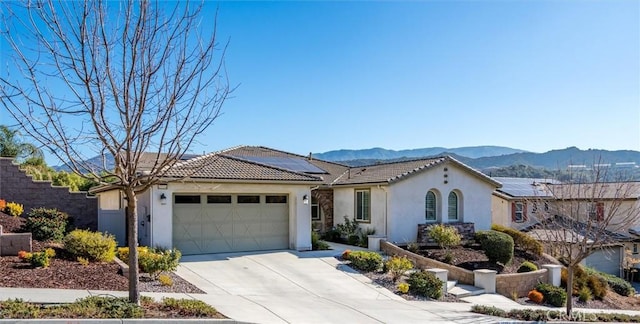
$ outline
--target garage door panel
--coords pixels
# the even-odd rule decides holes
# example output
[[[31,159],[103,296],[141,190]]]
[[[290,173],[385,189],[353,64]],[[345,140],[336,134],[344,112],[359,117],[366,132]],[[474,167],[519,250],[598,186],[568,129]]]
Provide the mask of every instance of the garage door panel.
[[[193,254],[250,251],[280,249],[286,249],[289,245],[289,224],[288,207],[286,195],[275,204],[273,199],[265,199],[265,195],[260,195],[259,201],[254,195],[244,195],[241,200],[248,203],[238,203],[238,195],[231,195],[217,194],[215,195],[201,195],[202,204],[174,204],[174,245],[186,255]],[[187,197],[184,201],[193,201],[197,199]]]

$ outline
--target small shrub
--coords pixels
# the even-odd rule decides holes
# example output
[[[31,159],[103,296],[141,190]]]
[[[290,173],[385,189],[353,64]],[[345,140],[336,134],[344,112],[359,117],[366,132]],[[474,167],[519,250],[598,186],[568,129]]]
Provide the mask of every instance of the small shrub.
[[[36,305],[26,302],[21,299],[9,299],[5,301],[0,301],[0,318],[17,319],[27,319],[38,318],[40,312],[40,308]]]
[[[513,290],[515,291],[511,291],[510,296],[511,294],[511,299],[515,301],[517,301],[519,299],[519,295],[517,291]]]
[[[528,261],[524,261],[520,266],[517,271],[519,273],[524,273],[528,272],[537,271],[538,270],[537,266],[533,263]]]
[[[350,237],[356,235],[359,241],[359,238],[358,234],[359,228],[359,224],[355,221],[355,217],[353,220],[350,219],[346,216],[344,216],[344,222],[340,224],[336,225],[336,229],[340,234],[342,238],[349,240]],[[354,245],[356,244],[351,244]]]
[[[416,242],[411,242],[407,244],[407,250],[414,253],[418,253],[420,249],[420,247],[418,243]]]
[[[164,286],[171,286],[173,285],[173,281],[171,277],[170,276],[165,274],[162,274],[158,276],[158,281]]]
[[[350,257],[351,250],[348,249],[342,252],[344,253],[341,254],[341,258],[344,260],[349,260],[349,255]]]
[[[498,317],[507,317],[507,312],[499,308],[492,306],[476,305],[471,306],[471,311],[477,313]]]
[[[541,293],[542,293],[544,297],[543,300],[547,303],[553,306],[557,307],[561,307],[565,305],[567,297],[566,291],[560,287],[556,287],[552,285],[544,283],[539,283],[535,289]]]
[[[359,241],[357,245],[361,247],[368,248],[368,236],[370,235],[374,235],[376,232],[375,228],[367,228],[366,230],[362,231],[360,231],[359,237]]]
[[[355,246],[358,246],[360,241],[360,239],[359,235],[354,234],[347,237],[347,244]]]
[[[515,248],[525,251],[534,255],[541,256],[543,252],[543,245],[538,241],[532,237],[518,230],[495,224],[493,224],[491,228],[492,230],[502,232],[512,237],[514,241]]]
[[[320,236],[317,232],[313,231],[312,230],[311,236],[312,246],[312,250],[327,250],[329,249],[329,245],[325,242],[320,240]]]
[[[44,251],[45,255],[50,258],[56,257],[55,256],[56,254],[54,249],[50,248],[46,248]]]
[[[56,209],[35,208],[27,216],[23,229],[27,232],[31,232],[34,239],[42,241],[46,241],[50,240],[55,241],[59,241],[63,239],[69,223],[69,218],[67,214]]]
[[[55,251],[52,249],[48,249],[44,251],[31,253],[31,255],[28,259],[24,259],[27,260],[31,265],[31,266],[36,268],[39,267],[47,268],[50,264],[50,260],[54,255],[55,257]],[[48,252],[51,251],[53,252]]]
[[[451,264],[453,263],[453,255],[449,252],[447,251],[443,257],[443,260],[442,260],[444,263]]]
[[[489,231],[477,231],[475,237],[479,242],[485,254],[490,262],[499,262],[506,266],[513,258],[514,252],[514,243],[512,238],[507,234],[491,230]]]
[[[538,304],[540,304],[543,302],[543,298],[544,298],[543,294],[538,291],[534,289],[529,292],[527,296],[529,300],[530,300]]]
[[[184,299],[166,298],[162,298],[162,308],[174,311],[178,313],[179,317],[195,317],[202,318],[211,317],[215,316],[218,312],[215,308],[199,300],[193,299]]]
[[[89,261],[87,258],[79,257],[77,257],[77,259],[78,263],[82,265],[83,266],[88,266],[90,262]]]
[[[111,262],[115,258],[116,246],[115,236],[108,234],[104,234],[100,232],[94,232],[86,230],[74,230],[65,237],[64,242],[64,246],[67,251],[76,257],[80,257],[99,262]]]
[[[141,318],[144,314],[144,310],[139,306],[128,301],[128,298],[119,298],[100,296],[91,296],[81,299],[79,299],[71,305],[81,313],[88,314],[98,314],[97,318]]]
[[[587,286],[590,291],[595,298],[601,300],[605,297],[609,288],[607,283],[605,279],[595,274],[589,274],[587,280]]]
[[[322,234],[322,239],[324,240],[334,242],[341,242],[341,235],[339,231],[335,229],[331,229]]]
[[[428,297],[434,299],[438,299],[442,297],[442,288],[443,282],[437,278],[434,274],[422,270],[417,272],[412,273],[407,280],[407,282],[409,285],[409,291],[416,295]]]
[[[394,256],[385,262],[385,267],[386,271],[388,271],[392,278],[394,282],[401,278],[407,271],[413,268],[412,262],[404,256],[400,257]]]
[[[10,203],[6,203],[4,208],[4,212],[11,216],[16,217],[21,216],[24,210],[23,205],[18,203],[12,202],[8,202]]]
[[[428,236],[432,238],[440,247],[446,250],[447,249],[460,245],[462,238],[458,231],[455,227],[449,226],[442,224],[430,225],[427,230]]]
[[[127,247],[119,247],[117,250],[117,257],[125,263],[128,264],[129,262],[129,248]],[[143,254],[148,253],[149,249],[148,247],[142,246],[137,248],[140,259],[140,255]]]
[[[0,199],[0,211],[4,212],[5,210],[6,205],[6,201],[4,199]]]
[[[365,251],[354,251],[349,254],[350,265],[354,268],[362,271],[369,272],[376,271],[382,266],[383,260],[381,255],[375,252]]]
[[[25,251],[22,250],[18,252],[18,257],[22,260],[28,260],[32,255],[32,253]]]
[[[398,284],[397,288],[400,293],[404,294],[408,293],[410,287],[409,284],[405,283],[401,283],[399,284]]]
[[[161,272],[166,271],[172,271],[176,270],[182,253],[176,249],[165,250],[159,249],[151,249],[144,253],[139,254],[139,266],[141,271],[149,274],[152,278],[156,279]]]
[[[590,301],[592,299],[592,295],[591,290],[587,287],[583,287],[581,288],[578,294],[579,301],[584,302],[582,303]]]

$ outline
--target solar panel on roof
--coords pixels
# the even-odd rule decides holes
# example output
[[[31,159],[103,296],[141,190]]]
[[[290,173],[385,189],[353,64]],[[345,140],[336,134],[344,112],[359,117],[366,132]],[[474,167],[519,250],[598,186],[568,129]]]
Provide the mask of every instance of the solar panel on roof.
[[[287,157],[276,157],[254,156],[241,156],[241,158],[254,162],[292,171],[297,172],[309,173],[314,174],[326,174],[326,171],[314,165],[307,160],[303,158]]]

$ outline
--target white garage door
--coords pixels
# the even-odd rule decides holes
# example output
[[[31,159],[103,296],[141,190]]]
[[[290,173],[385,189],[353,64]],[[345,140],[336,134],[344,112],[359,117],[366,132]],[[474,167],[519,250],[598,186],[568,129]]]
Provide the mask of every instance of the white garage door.
[[[203,195],[175,194],[173,201],[173,243],[175,247],[181,250],[184,255],[213,253],[287,249],[289,245],[289,231],[288,196],[284,194],[212,194]]]
[[[588,266],[593,268],[599,271],[611,274],[616,276],[620,276],[621,256],[622,258],[621,247],[615,246],[595,251],[585,259],[584,263]]]

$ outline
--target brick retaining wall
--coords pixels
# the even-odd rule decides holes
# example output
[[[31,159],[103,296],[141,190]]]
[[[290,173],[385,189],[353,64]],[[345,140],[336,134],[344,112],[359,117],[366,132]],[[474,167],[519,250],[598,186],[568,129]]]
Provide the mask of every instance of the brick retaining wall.
[[[33,208],[45,207],[46,208],[55,208],[68,214],[73,218],[75,227],[86,229],[97,230],[97,199],[93,197],[87,197],[86,192],[70,192],[67,187],[52,186],[50,181],[35,181],[15,164],[11,158],[0,158],[0,198],[4,199],[8,202],[14,201],[24,205],[24,213],[26,214]]]

